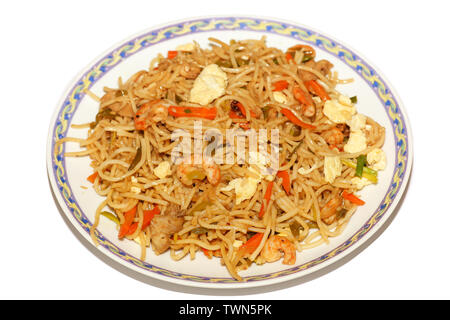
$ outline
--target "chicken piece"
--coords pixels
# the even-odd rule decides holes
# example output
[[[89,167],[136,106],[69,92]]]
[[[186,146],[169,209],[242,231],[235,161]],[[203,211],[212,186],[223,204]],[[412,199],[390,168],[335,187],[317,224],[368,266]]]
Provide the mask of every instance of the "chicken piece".
[[[227,85],[227,77],[226,73],[222,71],[218,65],[214,64],[210,64],[204,68],[195,80],[193,87],[190,93],[190,102],[196,103],[202,105],[207,105],[214,100],[219,97],[225,94],[225,90]]]
[[[170,237],[175,233],[181,230],[184,222],[184,218],[185,210],[180,210],[178,205],[170,204],[166,210],[163,215],[156,215],[152,220],[150,225],[151,239],[152,243],[152,247],[154,251],[157,255],[164,253],[168,249],[170,245]]]
[[[101,97],[100,102],[100,109],[108,108],[120,115],[126,117],[134,117],[134,112],[131,104],[128,98],[120,98],[125,95],[124,90],[117,90],[113,91],[110,91]]]

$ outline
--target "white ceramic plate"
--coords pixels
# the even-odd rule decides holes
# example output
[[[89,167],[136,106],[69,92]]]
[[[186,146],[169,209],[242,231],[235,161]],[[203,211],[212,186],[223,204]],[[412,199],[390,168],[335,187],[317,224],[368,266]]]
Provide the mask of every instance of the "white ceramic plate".
[[[79,233],[91,243],[89,232],[97,206],[102,200],[92,188],[84,189],[80,186],[89,186],[85,178],[91,173],[89,158],[63,158],[64,152],[77,150],[77,144],[67,143],[55,150],[55,142],[66,136],[86,138],[86,131],[71,129],[71,123],[85,123],[93,120],[98,109],[97,103],[82,92],[87,88],[101,97],[103,86],[115,87],[119,76],[126,79],[139,70],[148,68],[150,60],[159,53],[165,53],[178,45],[196,40],[202,47],[208,45],[208,37],[216,37],[226,42],[232,39],[243,39],[267,37],[268,45],[284,49],[299,43],[305,43],[314,47],[319,58],[327,59],[333,63],[341,78],[355,78],[353,83],[337,87],[340,91],[350,96],[358,95],[358,111],[371,117],[386,128],[386,141],[384,147],[388,161],[387,168],[379,174],[379,183],[366,188],[360,193],[367,204],[357,210],[343,234],[331,239],[330,243],[298,254],[296,266],[283,265],[280,261],[259,266],[253,266],[241,274],[245,282],[238,282],[230,277],[225,267],[220,265],[219,259],[209,260],[200,253],[193,262],[188,257],[178,262],[172,261],[167,253],[156,257],[149,248],[146,262],[139,261],[140,247],[133,241],[117,241],[117,232],[113,223],[102,219],[97,235],[100,244],[96,249],[125,267],[152,278],[177,284],[207,288],[247,288],[272,284],[303,277],[338,261],[366,242],[387,220],[400,200],[410,174],[412,162],[412,149],[411,132],[405,111],[396,93],[383,75],[370,63],[352,49],[328,36],[298,24],[274,19],[246,17],[209,17],[176,22],[150,29],[119,43],[86,67],[71,83],[58,104],[50,125],[47,148],[47,163],[49,179],[54,194],[63,212]]]

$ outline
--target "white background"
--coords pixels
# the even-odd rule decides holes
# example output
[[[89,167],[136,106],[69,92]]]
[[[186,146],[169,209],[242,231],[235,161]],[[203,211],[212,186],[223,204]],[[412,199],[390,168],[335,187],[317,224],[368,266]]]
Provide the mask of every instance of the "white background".
[[[260,299],[450,299],[450,268],[449,222],[450,218],[449,157],[450,124],[449,83],[449,11],[444,1],[265,1],[211,1],[79,1],[10,1],[3,4],[0,13],[0,49],[1,165],[0,298],[7,299]],[[407,192],[399,210],[387,229],[366,249],[338,268],[304,283],[253,292],[238,293],[225,297],[215,292],[211,295],[186,288],[144,283],[107,265],[81,244],[65,223],[52,198],[46,172],[46,142],[51,115],[65,88],[77,73],[106,49],[131,35],[153,26],[178,19],[217,14],[228,15],[232,14],[264,16],[294,21],[321,31],[353,47],[379,68],[393,85],[403,101],[412,126],[415,156],[412,175]]]

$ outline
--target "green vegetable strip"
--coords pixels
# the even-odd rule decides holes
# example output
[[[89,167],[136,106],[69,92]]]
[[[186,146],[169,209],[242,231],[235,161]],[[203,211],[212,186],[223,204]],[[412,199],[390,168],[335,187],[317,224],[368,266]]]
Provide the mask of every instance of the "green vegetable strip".
[[[378,182],[377,175],[377,171],[369,168],[367,167],[363,167],[363,171],[362,176],[363,177],[374,183],[376,183]],[[357,164],[347,159],[341,159],[341,162],[348,167],[356,169],[357,165]]]
[[[110,212],[104,211],[103,210],[100,214],[103,216],[104,216],[110,220],[114,222],[118,225],[120,224],[119,218]]]
[[[208,232],[208,229],[207,229],[203,227],[198,227],[190,231],[193,233],[199,235],[204,234]]]
[[[366,165],[366,156],[364,155],[359,155],[357,159],[356,171],[355,175],[359,177],[362,177],[363,173],[364,166]]]
[[[142,157],[142,149],[140,146],[137,150],[135,157],[129,167],[128,170],[129,171],[133,170],[137,164],[138,164]]]
[[[313,59],[313,57],[309,55],[305,55],[302,59],[302,63],[304,63],[312,59]]]
[[[295,238],[298,238],[301,226],[297,221],[292,222],[289,226],[292,234]]]

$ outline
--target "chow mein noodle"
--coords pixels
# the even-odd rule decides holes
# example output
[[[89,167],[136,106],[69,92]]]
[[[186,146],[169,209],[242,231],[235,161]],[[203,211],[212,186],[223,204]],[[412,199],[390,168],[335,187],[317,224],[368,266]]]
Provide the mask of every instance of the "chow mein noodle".
[[[94,232],[104,218],[116,222],[118,239],[136,241],[141,247],[141,259],[145,261],[148,247],[157,255],[165,253],[176,261],[188,256],[194,260],[199,253],[210,259],[217,257],[235,279],[242,281],[239,272],[248,268],[254,263],[259,265],[280,260],[283,264],[294,265],[302,251],[316,247],[341,234],[357,208],[365,203],[356,193],[366,186],[377,183],[377,172],[386,167],[386,157],[382,149],[386,130],[372,119],[357,112],[357,95],[349,97],[337,91],[335,86],[353,81],[340,79],[328,60],[319,60],[314,49],[302,43],[285,50],[267,46],[265,39],[224,42],[210,37],[210,46],[204,50],[195,42],[182,45],[164,55],[160,54],[151,61],[147,70],[140,70],[124,81],[121,77],[116,88],[105,87],[103,96],[99,97],[89,91],[85,93],[98,101],[99,111],[91,123],[71,126],[89,131],[86,139],[66,137],[56,143],[77,142],[83,151],[65,153],[66,157],[89,156],[93,173],[88,178],[96,192],[105,198],[96,210],[91,232],[93,242],[98,243]],[[221,139],[230,132],[248,138],[251,131],[267,142],[252,149],[251,139],[241,140],[241,152],[232,147],[233,141]],[[219,155],[224,158],[231,156],[234,161],[220,161]]]

